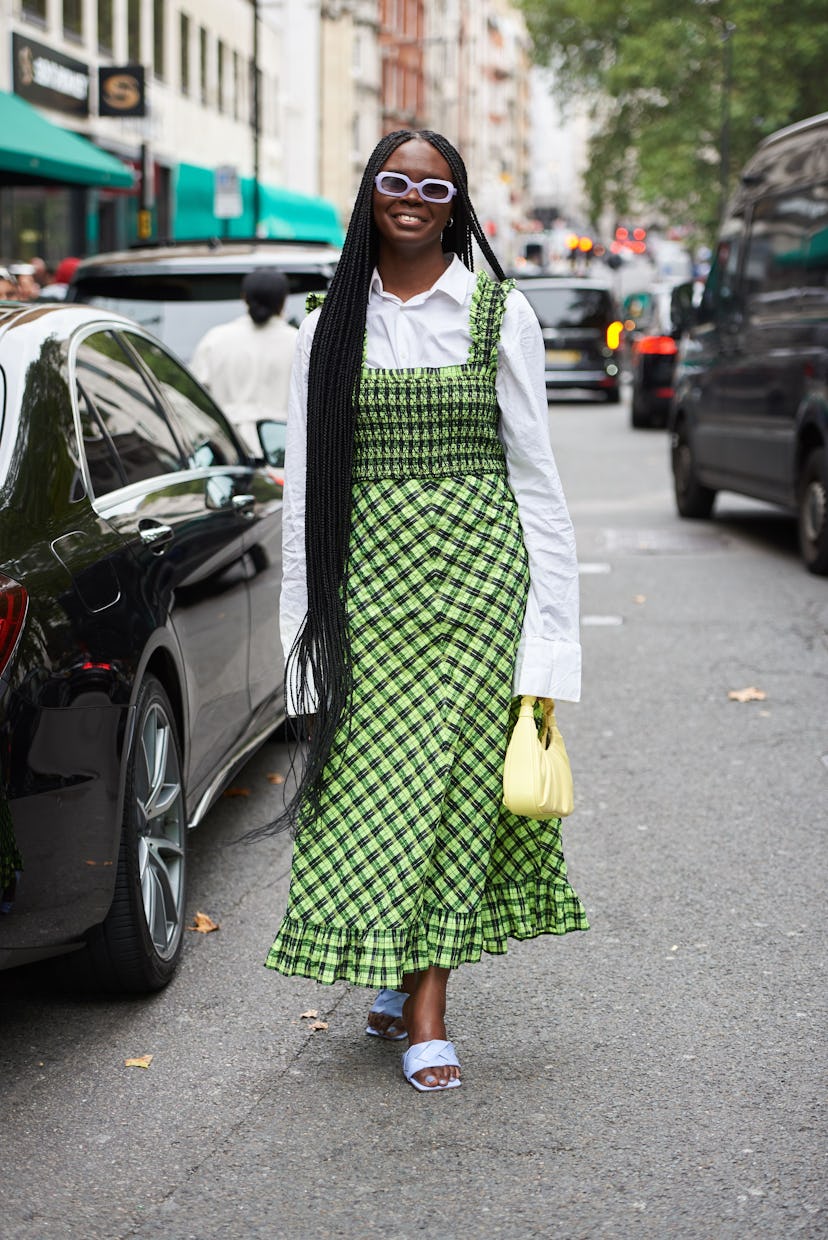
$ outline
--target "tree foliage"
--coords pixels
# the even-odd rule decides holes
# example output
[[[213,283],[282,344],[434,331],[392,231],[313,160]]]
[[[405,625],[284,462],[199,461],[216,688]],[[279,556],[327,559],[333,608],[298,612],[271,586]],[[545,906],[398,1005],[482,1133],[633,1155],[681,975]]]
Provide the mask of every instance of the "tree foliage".
[[[725,189],[729,190],[739,169],[762,137],[785,125],[826,109],[825,77],[828,66],[828,0],[642,0],[516,0],[526,15],[537,61],[555,69],[556,93],[564,101],[575,96],[590,100],[596,127],[589,154],[587,189],[595,217],[610,207],[621,217],[632,207],[645,207],[709,234],[715,230]],[[729,156],[723,170],[722,151],[724,137]]]

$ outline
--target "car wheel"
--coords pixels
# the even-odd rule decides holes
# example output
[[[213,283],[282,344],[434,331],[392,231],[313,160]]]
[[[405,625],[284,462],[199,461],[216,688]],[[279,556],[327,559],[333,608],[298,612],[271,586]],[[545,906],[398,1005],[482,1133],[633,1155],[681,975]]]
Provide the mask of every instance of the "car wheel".
[[[673,433],[671,451],[676,505],[679,513],[683,518],[704,519],[710,516],[715,502],[716,492],[700,483],[696,474],[692,450],[684,424],[680,423]]]
[[[806,460],[800,481],[798,519],[800,550],[806,566],[810,572],[820,575],[828,575],[828,457],[824,448],[812,450]]]
[[[150,675],[142,686],[137,699],[135,734],[127,758],[123,820],[114,899],[105,921],[88,935],[86,953],[90,982],[110,992],[148,993],[166,986],[175,972],[182,946],[186,888],[187,823],[182,776],[181,752],[173,711],[163,685]]]

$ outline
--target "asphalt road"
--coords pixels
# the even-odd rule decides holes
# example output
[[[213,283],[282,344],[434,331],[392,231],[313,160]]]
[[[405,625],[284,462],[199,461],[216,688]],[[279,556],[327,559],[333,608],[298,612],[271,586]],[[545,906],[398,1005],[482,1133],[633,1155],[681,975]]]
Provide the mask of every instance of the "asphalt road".
[[[631,432],[626,408],[581,402],[551,407],[552,433],[576,527],[582,566],[585,679],[583,703],[558,710],[576,777],[576,812],[564,827],[571,876],[590,913],[590,934],[516,944],[509,955],[459,970],[450,987],[450,1028],[464,1065],[464,1088],[442,1095],[415,1094],[399,1074],[399,1048],[362,1036],[367,992],[277,977],[260,967],[286,899],[290,844],[282,838],[250,846],[232,845],[241,828],[267,818],[282,793],[266,776],[290,771],[288,749],[271,743],[235,781],[250,794],[223,799],[194,837],[190,914],[203,910],[222,926],[216,934],[188,934],[181,971],[167,991],[145,1002],[82,1002],[59,992],[43,968],[0,977],[0,1058],[3,1085],[0,1192],[2,1240],[280,1240],[284,1237],[470,1240],[519,1237],[721,1240],[828,1236],[825,1185],[825,829],[828,824],[828,584],[800,568],[792,523],[759,505],[728,498],[711,524],[681,523],[673,514],[664,432]],[[765,700],[731,702],[729,689],[761,688]],[[301,1013],[316,1008],[329,1029],[312,1033]],[[124,1058],[152,1054],[150,1068],[126,1068]]]

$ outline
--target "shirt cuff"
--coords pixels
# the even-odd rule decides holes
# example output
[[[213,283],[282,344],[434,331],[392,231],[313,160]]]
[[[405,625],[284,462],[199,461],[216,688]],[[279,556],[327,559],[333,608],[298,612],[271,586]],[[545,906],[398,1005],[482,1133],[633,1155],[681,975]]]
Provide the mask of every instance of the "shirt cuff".
[[[577,642],[539,637],[522,637],[519,644],[513,679],[513,695],[520,696],[527,694],[574,702],[579,702],[581,691],[581,647]]]

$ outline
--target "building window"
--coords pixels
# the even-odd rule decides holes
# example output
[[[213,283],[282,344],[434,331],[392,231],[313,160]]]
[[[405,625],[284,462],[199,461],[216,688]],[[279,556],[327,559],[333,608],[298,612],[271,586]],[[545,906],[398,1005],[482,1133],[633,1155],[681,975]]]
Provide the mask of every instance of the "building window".
[[[113,27],[113,0],[97,0],[97,34],[98,48],[101,53],[111,56],[114,50]]]
[[[47,0],[23,0],[22,5],[22,16],[27,19],[32,20],[40,24],[46,24],[47,18]]]
[[[182,12],[180,16],[180,30],[179,34],[180,40],[180,87],[182,94],[190,94],[190,19],[188,15]]]
[[[206,28],[202,26],[199,29],[199,44],[200,66],[199,72],[200,88],[200,97],[202,105],[206,105],[208,101],[208,36]]]
[[[227,52],[226,46],[222,40],[219,40],[217,44],[217,105],[219,112],[224,112],[225,98],[225,63]]]
[[[153,0],[153,55],[154,71],[156,78],[163,80],[166,76],[166,9],[165,0]]]
[[[141,0],[127,0],[127,61],[132,64],[141,63]]]
[[[252,60],[248,62],[249,96],[250,109],[249,114],[249,123],[254,127],[258,122],[260,129],[262,126],[262,114],[263,74],[261,69],[254,70],[254,66]]]
[[[234,50],[232,58],[233,65],[232,76],[232,81],[233,103],[232,112],[234,119],[238,120],[241,114],[241,98],[242,82],[240,62],[240,56],[238,52]]]
[[[75,41],[83,41],[83,5],[82,0],[63,0],[63,30],[64,36]]]

